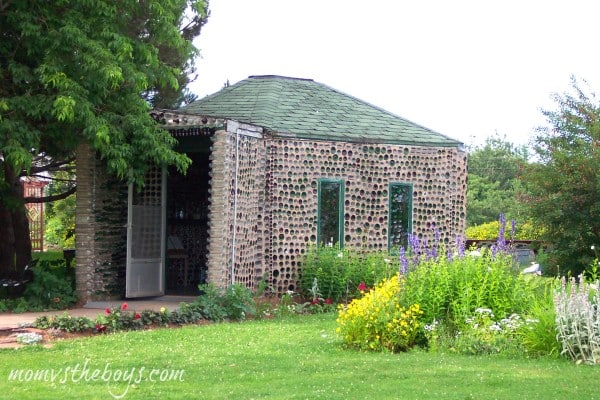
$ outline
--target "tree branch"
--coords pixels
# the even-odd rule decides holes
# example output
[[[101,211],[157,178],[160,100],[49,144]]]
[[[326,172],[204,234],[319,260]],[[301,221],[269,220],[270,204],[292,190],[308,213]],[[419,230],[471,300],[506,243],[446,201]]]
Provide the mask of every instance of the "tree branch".
[[[38,166],[32,166],[30,170],[30,174],[35,174],[46,171],[55,171],[63,169],[62,167],[74,161],[75,161],[75,157],[72,157],[66,160],[54,161],[44,165]]]
[[[25,197],[24,199],[25,203],[42,203],[51,202],[64,199],[68,197],[76,192],[76,186],[72,187],[72,188],[65,192],[55,195],[43,197]]]

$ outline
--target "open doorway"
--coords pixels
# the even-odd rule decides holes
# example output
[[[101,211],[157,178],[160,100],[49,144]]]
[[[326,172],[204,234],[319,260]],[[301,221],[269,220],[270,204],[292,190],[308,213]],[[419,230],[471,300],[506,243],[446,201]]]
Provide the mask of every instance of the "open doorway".
[[[210,148],[208,144],[202,148],[186,154],[193,161],[185,176],[173,169],[168,170],[167,187],[167,246],[165,280],[166,278],[166,293],[173,295],[195,295],[199,293],[198,285],[206,282],[207,270],[208,232],[210,169]]]

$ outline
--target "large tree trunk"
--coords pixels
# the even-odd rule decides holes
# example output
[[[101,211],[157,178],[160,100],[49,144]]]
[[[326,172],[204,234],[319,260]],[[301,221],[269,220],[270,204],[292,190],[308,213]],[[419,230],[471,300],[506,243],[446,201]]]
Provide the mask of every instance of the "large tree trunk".
[[[13,225],[13,229],[15,237],[15,255],[16,269],[20,274],[31,261],[32,257],[32,247],[29,228],[29,223],[26,209],[23,205],[12,213]]]
[[[15,242],[12,224],[12,217],[11,213],[7,208],[4,201],[0,201],[0,277],[14,274],[15,270],[14,264],[15,252],[14,242]]]
[[[20,275],[26,266],[31,260],[31,243],[27,213],[23,198],[23,190],[18,175],[4,162],[4,177],[8,189],[0,199],[0,275],[11,275],[15,274]]]

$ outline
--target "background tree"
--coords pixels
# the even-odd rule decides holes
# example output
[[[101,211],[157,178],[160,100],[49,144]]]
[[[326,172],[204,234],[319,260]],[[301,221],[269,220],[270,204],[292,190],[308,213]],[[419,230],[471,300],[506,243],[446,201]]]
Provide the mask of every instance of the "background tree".
[[[533,218],[543,224],[546,241],[554,247],[550,255],[551,265],[558,266],[560,273],[570,272],[577,275],[587,267],[596,256],[590,246],[600,247],[600,176],[597,169],[600,164],[600,105],[594,93],[582,90],[576,79],[572,77],[571,85],[573,93],[554,94],[553,98],[559,109],[542,111],[550,126],[539,128],[535,139],[535,152],[539,161],[528,166],[523,176],[529,190],[529,195],[526,199],[529,206],[529,211]]]
[[[73,194],[68,197],[47,203],[45,208],[44,217],[44,241],[47,245],[59,248],[75,248],[75,211],[76,195]],[[51,196],[60,195],[69,191],[69,189],[75,186],[74,165],[70,165],[66,170],[53,173],[50,179],[50,183],[46,186],[45,190],[46,196]]]
[[[469,149],[468,173],[467,210],[467,226],[470,227],[486,223],[497,221],[500,214],[504,213],[507,220],[514,220],[521,223],[525,222],[526,216],[519,199],[520,193],[524,190],[519,178],[520,170],[527,164],[529,156],[527,146],[518,146],[498,136],[487,138],[483,146]]]
[[[99,153],[109,172],[121,179],[141,185],[150,164],[173,165],[183,172],[191,162],[187,157],[172,150],[175,140],[154,122],[148,112],[152,104],[166,104],[181,97],[184,71],[192,69],[197,52],[192,43],[208,15],[208,2],[201,0],[127,0],[115,1],[58,0],[49,2],[0,0],[0,274],[20,270],[31,260],[31,246],[20,178],[27,174],[65,165],[72,161],[75,149],[80,143],[87,143]],[[174,95],[166,95],[170,87]]]

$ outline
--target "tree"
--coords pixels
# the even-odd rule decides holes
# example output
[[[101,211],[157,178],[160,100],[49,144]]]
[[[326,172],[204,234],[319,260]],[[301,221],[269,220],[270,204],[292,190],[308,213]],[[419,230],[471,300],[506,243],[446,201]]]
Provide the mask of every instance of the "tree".
[[[520,171],[528,161],[529,154],[526,146],[518,146],[509,142],[504,138],[496,137],[487,138],[483,147],[478,147],[469,150],[469,161],[467,203],[467,226],[473,226],[496,221],[502,212],[508,220],[514,220],[523,223],[526,218],[519,201],[519,195],[523,188],[518,178]]]
[[[553,98],[559,109],[542,111],[550,126],[538,128],[535,140],[535,152],[539,161],[528,166],[523,176],[529,190],[529,195],[526,199],[532,216],[544,226],[545,240],[553,246],[551,258],[554,265],[558,265],[562,274],[570,271],[574,274],[578,274],[586,268],[595,257],[592,246],[598,247],[600,243],[600,176],[597,171],[600,160],[600,105],[594,93],[586,93],[573,76],[571,80],[572,93],[554,94]]]
[[[74,248],[75,244],[75,207],[76,203],[75,194],[68,196],[68,197],[47,203],[44,214],[44,242],[50,245],[63,248]],[[75,185],[74,175],[71,170],[55,172],[50,179],[50,183],[45,188],[47,196],[61,195],[66,192]]]
[[[184,172],[191,160],[173,150],[175,140],[149,116],[150,106],[168,104],[185,95],[181,83],[186,83],[185,72],[193,69],[193,61],[197,53],[191,41],[198,34],[208,15],[208,2],[204,0],[127,0],[115,1],[58,0],[49,2],[0,0],[0,273],[22,270],[31,258],[31,246],[20,181],[21,176],[67,165],[73,160],[76,147],[83,142],[91,145],[103,160],[109,172],[119,178],[142,186],[145,173],[151,164],[175,166]]]

